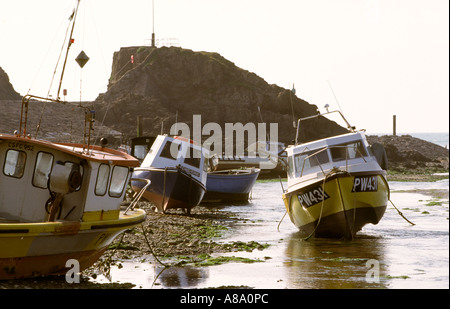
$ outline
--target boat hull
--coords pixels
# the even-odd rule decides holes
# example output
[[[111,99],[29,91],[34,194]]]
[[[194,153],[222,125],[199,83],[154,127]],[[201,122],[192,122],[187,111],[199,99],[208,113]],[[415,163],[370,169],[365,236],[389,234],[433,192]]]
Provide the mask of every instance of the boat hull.
[[[353,238],[367,223],[377,224],[383,216],[386,209],[389,198],[389,187],[383,175],[373,175],[368,174],[356,176],[345,173],[332,176],[324,181],[322,180],[283,194],[283,200],[287,211],[291,220],[303,235],[321,238]],[[370,186],[365,186],[363,191],[355,189],[355,182],[361,182],[361,179],[371,179]]]
[[[140,170],[135,170],[132,177],[137,178],[149,179],[152,182],[143,194],[143,198],[144,198],[151,202],[157,207],[158,211],[163,213],[169,209],[182,208],[188,212],[200,203],[206,191],[206,187],[201,183],[188,174],[178,169],[141,168]],[[132,181],[131,184],[133,191],[137,192],[143,187],[143,183],[138,181]]]
[[[249,196],[259,174],[260,170],[258,169],[251,169],[249,170],[236,170],[224,171],[208,173],[206,185],[206,192],[203,198],[202,202],[248,202]]]
[[[97,261],[118,234],[137,225],[145,220],[145,212],[141,210],[130,210],[125,214],[121,213],[117,220],[103,220],[84,222],[53,222],[31,223],[0,223],[0,279],[16,279],[50,275],[61,275],[66,273],[72,265],[66,266],[67,261],[71,259],[77,260],[81,271],[89,267]]]

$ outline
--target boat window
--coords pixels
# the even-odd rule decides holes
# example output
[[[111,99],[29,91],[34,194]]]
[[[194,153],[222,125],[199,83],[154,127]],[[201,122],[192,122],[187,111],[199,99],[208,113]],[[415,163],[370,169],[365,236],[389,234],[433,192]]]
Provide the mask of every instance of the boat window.
[[[37,187],[42,188],[47,188],[48,181],[50,173],[52,168],[53,160],[53,155],[49,153],[42,152],[38,152],[37,156],[34,173],[32,181],[32,184]]]
[[[313,167],[328,163],[329,162],[329,158],[326,149],[324,149],[320,150],[308,151],[294,156],[294,162],[296,170],[299,172],[309,169]]]
[[[187,164],[197,168],[200,168],[201,158],[201,151],[192,147],[189,147],[189,153],[184,162]]]
[[[290,156],[288,158],[288,167],[287,171],[288,173],[288,177],[291,178],[294,176],[294,169],[293,162],[293,158],[294,157]]]
[[[175,143],[170,142],[172,141],[167,141],[162,151],[161,150],[160,156],[165,158],[175,160],[177,159],[179,150],[180,150],[181,144]]]
[[[348,160],[362,157],[367,156],[367,153],[361,141],[358,141],[350,143],[335,146],[331,147],[330,150],[333,161],[337,161]]]
[[[110,186],[109,193],[110,196],[115,197],[120,197],[122,194],[128,175],[128,169],[127,167],[119,166],[115,166],[113,169]]]
[[[105,195],[106,193],[109,175],[110,169],[109,165],[103,164],[102,163],[99,167],[97,177],[95,189],[95,194],[98,195]]]
[[[134,148],[134,156],[138,159],[143,160],[145,157],[147,153],[147,146],[145,145],[135,145]]]
[[[11,149],[7,151],[3,170],[3,173],[7,176],[18,178],[22,177],[24,173],[25,164],[26,160],[26,153],[22,151],[19,151]]]

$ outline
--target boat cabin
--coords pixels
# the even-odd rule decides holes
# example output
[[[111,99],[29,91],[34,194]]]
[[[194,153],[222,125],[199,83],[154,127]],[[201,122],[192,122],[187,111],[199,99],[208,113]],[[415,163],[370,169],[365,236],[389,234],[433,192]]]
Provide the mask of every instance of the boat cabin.
[[[372,153],[369,145],[366,140],[364,131],[358,132],[345,134],[302,144],[292,147],[287,148],[288,158],[288,183],[296,183],[300,178],[305,180],[321,176],[331,169],[336,168],[350,172],[357,172],[359,167],[365,165],[365,170],[367,170],[368,164],[373,166],[374,171],[381,169]]]
[[[55,144],[48,142],[0,134],[0,219],[5,220],[23,222],[41,222],[57,220],[78,221],[88,221],[114,219],[119,215],[120,204],[123,200],[126,188],[131,172],[131,168],[138,165],[138,160],[130,160],[131,156],[110,149],[103,151],[102,147],[94,146],[87,152],[82,145]],[[57,202],[58,210],[50,220],[50,207]]]
[[[135,157],[141,162],[144,160],[148,152],[156,138],[155,136],[147,136],[145,137],[136,137],[131,140],[130,153],[131,155]]]
[[[193,142],[192,140],[178,136],[172,137],[165,135],[159,135],[155,140],[147,155],[141,165],[142,168],[147,168],[151,167],[155,168],[178,167],[185,171],[204,184],[206,183],[206,173],[208,170],[208,156],[205,149]]]

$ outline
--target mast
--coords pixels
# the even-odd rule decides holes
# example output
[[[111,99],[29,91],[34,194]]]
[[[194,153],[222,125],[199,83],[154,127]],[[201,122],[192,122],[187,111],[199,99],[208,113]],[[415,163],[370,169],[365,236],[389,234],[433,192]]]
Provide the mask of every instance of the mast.
[[[70,35],[64,62],[61,74],[59,85],[57,93],[57,98],[55,99],[59,100],[60,96],[60,90],[62,85],[63,75],[64,77],[65,68],[69,52],[69,50],[73,42],[73,38],[72,37],[75,25],[76,16],[78,11],[79,3],[80,5],[80,0],[77,0],[77,4],[76,8],[73,13],[71,17],[73,21],[72,27]]]

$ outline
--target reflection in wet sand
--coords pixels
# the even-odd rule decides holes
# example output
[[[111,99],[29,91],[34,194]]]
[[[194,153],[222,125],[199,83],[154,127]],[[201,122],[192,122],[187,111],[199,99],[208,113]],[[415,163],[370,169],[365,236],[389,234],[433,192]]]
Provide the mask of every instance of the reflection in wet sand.
[[[178,267],[170,267],[168,268],[160,266],[155,266],[155,273],[156,274],[155,282],[162,285],[162,288],[194,288],[207,280],[209,276],[209,272],[208,268],[204,267],[194,267],[190,266]]]
[[[360,236],[352,241],[321,239],[311,239],[306,241],[297,233],[293,233],[288,241],[285,252],[286,258],[284,265],[285,276],[289,286],[297,288],[339,289],[346,288],[354,289],[365,288],[385,288],[382,282],[379,278],[383,273],[387,273],[385,263],[379,263],[384,260],[385,248],[382,239],[368,236]]]

